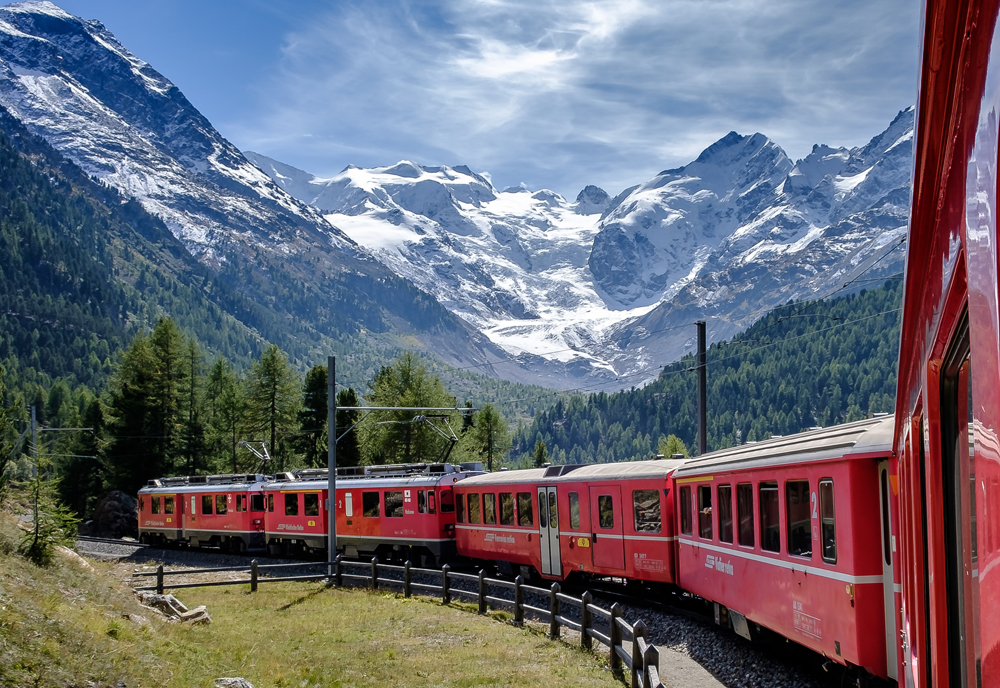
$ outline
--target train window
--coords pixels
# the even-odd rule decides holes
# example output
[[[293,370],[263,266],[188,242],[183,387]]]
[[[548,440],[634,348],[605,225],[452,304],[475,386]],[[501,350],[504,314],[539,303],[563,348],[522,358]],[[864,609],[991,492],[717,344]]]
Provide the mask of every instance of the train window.
[[[468,522],[477,524],[481,522],[480,497],[478,493],[468,494]]]
[[[303,512],[305,516],[319,516],[319,493],[308,493],[303,495]]]
[[[284,496],[284,510],[286,516],[298,516],[299,512],[299,501],[297,493],[286,493]]]
[[[155,496],[150,499],[151,511],[152,514],[161,514],[161,499],[159,496]]]
[[[246,497],[242,495],[237,495],[236,498],[236,509],[235,507],[236,512],[243,512],[243,500]]]
[[[204,515],[211,515],[213,512],[213,500],[211,495],[202,495],[202,504],[201,513]]]
[[[362,493],[362,507],[364,517],[373,518],[378,518],[380,509],[380,494],[376,491],[366,491]]]
[[[598,500],[599,526],[603,529],[610,529],[614,528],[614,514],[613,497],[610,495],[599,495]]]
[[[140,512],[144,510],[145,506],[145,501],[144,497],[140,496],[139,499],[138,504],[139,510]]]
[[[384,497],[385,497],[384,508],[384,516],[392,518],[402,518],[404,514],[403,499],[403,495],[402,491],[386,491]]]
[[[682,486],[679,493],[680,505],[680,523],[681,533],[688,535],[692,534],[691,503],[691,491],[690,486]]]
[[[786,481],[786,508],[788,549],[789,555],[812,557],[810,501],[809,481]]]
[[[500,524],[510,526],[514,525],[514,505],[512,493],[500,493],[499,497],[500,503]]]
[[[634,526],[636,532],[657,533],[661,532],[661,515],[659,494],[658,490],[633,490]]]
[[[711,485],[700,485],[698,488],[698,508],[699,534],[701,538],[708,539],[713,539],[713,520],[712,497]]]
[[[547,512],[545,498],[545,494],[544,492],[539,495],[539,525],[542,530],[548,528],[547,517]]]
[[[835,564],[837,560],[834,498],[834,485],[832,479],[822,479],[819,484],[820,517],[821,525],[822,556],[824,561]]]
[[[558,513],[556,493],[550,492],[548,495],[549,517],[550,527],[554,528],[558,527]]]
[[[264,499],[262,494],[253,494],[250,498],[250,512],[264,512]]]
[[[275,509],[274,502],[274,494],[267,494],[267,511],[273,513]]]
[[[464,494],[460,494],[456,496],[457,512],[457,521],[460,523],[464,523],[466,519],[465,514],[465,510],[466,500]]]
[[[164,497],[164,514],[174,514],[174,501],[175,501],[173,496]]]
[[[577,530],[581,527],[579,500],[579,496],[577,492],[571,492],[569,495],[570,517],[570,525],[571,529]]]
[[[223,515],[227,513],[227,496],[224,494],[217,494],[215,500],[216,510],[216,514]]]
[[[427,511],[427,491],[423,490],[419,490],[417,493],[417,509],[418,513],[425,514]]]
[[[719,520],[719,538],[720,542],[733,543],[733,537],[732,487],[728,484],[718,485],[717,492],[718,518]]]
[[[532,526],[534,521],[533,516],[532,497],[531,493],[517,493],[517,501],[518,525],[528,527]]]
[[[495,507],[496,497],[493,493],[483,494],[483,524],[496,525],[496,509]]]
[[[436,513],[436,497],[435,492],[432,490],[427,492],[427,497],[428,513],[432,515]],[[442,512],[446,511],[442,507]],[[449,493],[450,496],[450,490]]]
[[[737,512],[739,524],[738,537],[738,541],[740,545],[748,547],[753,547],[755,543],[754,532],[753,489],[752,484],[749,483],[737,484]]]
[[[452,513],[455,511],[455,507],[453,491],[450,489],[445,489],[441,491],[440,498],[440,509],[441,513]],[[433,494],[431,494],[431,499],[429,505],[429,513],[433,514],[435,506],[434,503]]]
[[[760,532],[761,548],[767,551],[780,552],[780,535],[778,486],[776,482],[760,482],[759,486]]]

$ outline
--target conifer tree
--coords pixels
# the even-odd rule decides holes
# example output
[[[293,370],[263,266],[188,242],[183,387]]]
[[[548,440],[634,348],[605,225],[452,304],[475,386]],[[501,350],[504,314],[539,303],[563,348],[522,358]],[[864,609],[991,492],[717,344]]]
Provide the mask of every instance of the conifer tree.
[[[267,441],[274,464],[273,470],[283,470],[294,458],[293,446],[290,440],[297,428],[297,413],[300,401],[298,380],[285,355],[277,346],[271,344],[251,367],[247,385],[247,410],[248,430],[259,435],[250,439]]]
[[[327,449],[325,441],[325,433],[328,423],[328,374],[326,366],[314,366],[306,373],[302,391],[302,407],[298,414],[300,427],[296,445],[303,457],[304,465],[312,467],[326,466]]]
[[[487,470],[494,471],[494,458],[497,458],[497,468],[501,463],[503,458],[509,450],[511,445],[511,439],[507,423],[497,410],[491,403],[486,403],[475,415],[474,424],[471,430],[475,448],[479,453],[487,458]]]
[[[357,394],[354,389],[350,387],[337,392],[337,402],[338,410],[336,414],[337,434],[338,438],[337,445],[337,466],[357,466],[361,464],[361,453],[358,429],[354,426],[360,420],[361,412],[357,411],[340,411],[341,407],[355,407],[359,406]]]

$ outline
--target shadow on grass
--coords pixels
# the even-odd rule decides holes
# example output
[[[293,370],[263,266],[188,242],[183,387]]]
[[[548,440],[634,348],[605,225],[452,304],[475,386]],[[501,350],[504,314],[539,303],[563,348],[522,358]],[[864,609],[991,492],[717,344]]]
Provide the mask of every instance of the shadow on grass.
[[[298,598],[278,608],[277,611],[285,611],[310,599],[330,589],[330,586],[324,586]]]

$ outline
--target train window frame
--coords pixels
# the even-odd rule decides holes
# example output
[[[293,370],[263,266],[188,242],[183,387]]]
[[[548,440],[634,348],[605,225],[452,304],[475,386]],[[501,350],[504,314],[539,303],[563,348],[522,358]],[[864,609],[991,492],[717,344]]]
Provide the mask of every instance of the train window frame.
[[[139,500],[139,510],[140,512],[144,511],[145,507],[145,499],[144,497],[140,495]]]
[[[812,560],[813,553],[812,530],[812,518],[810,497],[811,493],[810,483],[808,479],[785,480],[785,507],[786,543],[788,555]],[[793,524],[792,520],[796,515],[800,515],[804,504],[806,527],[801,526],[802,522],[801,518]],[[792,492],[795,485],[799,486],[797,492]],[[803,547],[807,540],[808,548]],[[799,500],[793,502],[793,497]]]
[[[272,514],[275,510],[274,501],[274,493],[268,493],[267,498],[267,512]]]
[[[215,511],[217,515],[225,515],[227,512],[227,494],[217,494],[215,501]]]
[[[762,551],[781,554],[781,539],[780,494],[778,481],[760,481],[757,488],[759,520],[759,535],[760,547]],[[765,491],[773,494],[773,498],[769,496],[767,502],[774,502],[774,517],[772,525],[770,517],[765,518],[765,502],[764,495]],[[774,547],[769,545],[769,539],[775,543]]]
[[[517,513],[516,517],[518,526],[523,527],[534,527],[532,492],[517,492],[516,497]],[[521,506],[526,504],[526,507]]]
[[[570,527],[573,530],[580,530],[581,526],[580,508],[579,501],[579,492],[569,492],[569,499]]]
[[[440,513],[455,513],[455,506],[454,493],[452,489],[448,488],[441,490],[439,501],[439,507]],[[435,513],[433,501],[429,506],[429,513]]]
[[[837,564],[836,519],[835,494],[835,487],[833,478],[822,478],[819,482],[818,492],[820,524],[820,533],[822,560],[828,564]],[[832,530],[832,556],[828,556],[827,533],[827,520]],[[828,485],[830,494],[829,506],[831,513],[828,518],[826,511],[826,502],[824,498],[824,489]]]
[[[354,514],[353,503],[353,492],[346,492],[344,496],[345,514],[346,518],[353,518]]]
[[[634,522],[634,532],[639,533],[660,533],[662,529],[662,511],[660,501],[660,492],[656,489],[640,489],[632,491]],[[654,501],[647,506],[643,506],[651,500],[650,499]]]
[[[417,512],[420,514],[427,514],[427,490],[417,490]]]
[[[362,491],[362,513],[364,518],[379,518],[381,506],[381,496],[380,492],[374,490],[372,491]]]
[[[500,525],[505,526],[514,526],[516,522],[514,503],[514,497],[512,492],[499,493],[500,510],[499,519]]]
[[[432,489],[427,492],[427,512],[429,515],[433,515],[437,513],[436,508],[436,492]]]
[[[467,496],[467,508],[468,524],[480,524],[482,519],[481,504],[480,493],[469,493]]]
[[[165,496],[164,498],[163,513],[166,515],[173,515],[174,513],[175,500],[174,496]]]
[[[237,513],[241,513],[244,511],[243,506],[243,500],[245,499],[245,495],[237,495],[236,498],[235,510]]]
[[[752,482],[736,483],[737,519],[737,543],[743,547],[754,548],[756,544],[755,531],[756,533],[756,524],[754,504],[754,491]],[[741,492],[745,496],[750,497],[748,501],[741,501]],[[744,527],[744,517],[748,518],[747,528]],[[749,542],[745,542],[744,535],[748,535]],[[747,507],[747,511],[742,510],[745,505]]]
[[[455,499],[456,511],[456,521],[459,523],[466,523],[466,502],[465,495],[460,493],[456,495]]]
[[[550,527],[558,529],[558,512],[557,497],[555,492],[548,492],[548,515]]]
[[[496,495],[493,493],[483,493],[483,525],[496,525],[497,520],[496,507]]]
[[[150,504],[151,514],[156,515],[161,514],[161,498],[158,496],[154,496],[150,498]]]
[[[691,485],[682,485],[679,490],[680,530],[682,535],[693,535],[693,521],[691,513]]]
[[[605,530],[613,530],[615,526],[614,521],[614,502],[613,495],[608,494],[598,495],[598,528]]]
[[[250,511],[257,513],[265,511],[265,504],[264,495],[260,493],[255,493],[250,496]]]
[[[319,516],[319,493],[303,493],[303,516]]]
[[[211,494],[203,494],[201,502],[201,515],[212,515],[214,512],[213,502],[213,498]]]
[[[714,511],[712,503],[712,484],[706,484],[698,485],[697,495],[698,501],[698,515],[699,537],[703,539],[710,540],[714,540]]]
[[[733,544],[733,530],[732,487],[731,483],[723,483],[716,486],[716,500],[718,508],[718,531],[719,541],[729,544]]]
[[[383,497],[383,513],[386,518],[400,518],[404,517],[403,494],[402,490],[385,490]]]
[[[296,517],[299,515],[299,504],[298,493],[289,492],[284,493],[284,515]]]

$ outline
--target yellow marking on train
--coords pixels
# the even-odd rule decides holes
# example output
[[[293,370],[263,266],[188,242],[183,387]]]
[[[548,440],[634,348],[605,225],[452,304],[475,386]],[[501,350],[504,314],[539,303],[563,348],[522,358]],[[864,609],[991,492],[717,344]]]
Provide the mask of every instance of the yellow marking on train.
[[[694,477],[690,478],[679,479],[676,481],[678,484],[708,481],[712,481],[714,476],[709,475],[709,476]]]
[[[590,548],[590,542],[589,538],[584,538],[582,537],[577,539],[577,544],[579,547]]]

